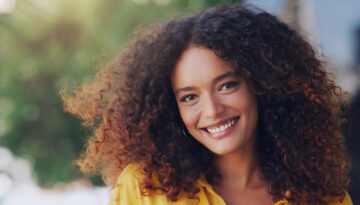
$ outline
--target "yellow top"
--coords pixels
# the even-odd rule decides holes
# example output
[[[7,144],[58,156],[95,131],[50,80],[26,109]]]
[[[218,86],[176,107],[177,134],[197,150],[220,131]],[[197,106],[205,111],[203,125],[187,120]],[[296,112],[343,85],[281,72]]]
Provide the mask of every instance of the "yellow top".
[[[227,205],[224,201],[212,188],[206,181],[205,179],[199,179],[197,182],[200,188],[200,192],[196,194],[199,197],[200,201],[193,199],[188,199],[186,192],[182,192],[178,195],[178,199],[176,202],[172,202],[168,201],[166,195],[162,194],[153,194],[150,196],[141,196],[139,186],[142,181],[143,175],[140,173],[139,166],[135,164],[130,164],[124,169],[120,175],[116,184],[111,192],[109,204],[110,205],[176,205]],[[333,205],[353,205],[350,197],[347,192],[345,198],[342,202],[330,204]],[[287,200],[283,199],[275,203],[274,205],[285,205],[289,204]],[[159,185],[159,182],[153,178],[151,182],[155,185]]]

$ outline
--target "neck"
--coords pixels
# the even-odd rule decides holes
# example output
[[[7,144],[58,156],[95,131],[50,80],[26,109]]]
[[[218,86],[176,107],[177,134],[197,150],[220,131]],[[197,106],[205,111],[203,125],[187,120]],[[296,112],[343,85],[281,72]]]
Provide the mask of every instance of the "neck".
[[[261,179],[261,172],[259,162],[259,156],[256,150],[255,146],[247,146],[236,151],[225,155],[217,156],[215,161],[215,165],[216,165],[222,177],[221,181],[218,186],[225,187],[231,189],[235,189],[240,191],[251,188],[257,188],[264,185],[264,183]]]

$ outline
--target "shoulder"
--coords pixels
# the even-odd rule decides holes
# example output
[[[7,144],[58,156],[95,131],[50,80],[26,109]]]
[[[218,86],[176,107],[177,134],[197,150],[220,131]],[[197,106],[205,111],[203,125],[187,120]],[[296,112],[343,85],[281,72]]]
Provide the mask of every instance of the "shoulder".
[[[346,192],[345,191],[345,196],[343,200],[340,202],[334,202],[328,204],[330,205],[353,205],[350,195]],[[326,200],[329,200],[329,197],[326,197]]]
[[[109,205],[132,204],[138,204],[138,203],[141,198],[140,190],[139,188],[142,181],[143,176],[140,171],[140,165],[136,164],[129,164],[129,165],[125,167],[119,176],[116,183],[113,187],[111,191],[109,203]]]
[[[141,182],[144,177],[144,176],[141,172],[141,168],[140,164],[131,163],[124,168],[120,174],[117,180],[116,185],[122,184],[126,184],[128,185],[130,184],[137,185]]]
[[[149,193],[145,196],[141,195],[140,186],[144,178],[142,171],[141,165],[137,164],[129,164],[121,173],[118,178],[117,182],[112,189],[110,196],[109,205],[125,205],[130,204],[134,205],[138,204],[147,205],[165,205],[170,204],[175,205],[179,205],[198,204],[196,200],[188,199],[187,194],[183,192],[180,193],[176,202],[168,202],[166,195],[160,192],[153,192]],[[156,176],[153,175],[151,182],[154,186],[159,186],[160,184]]]
[[[350,195],[346,192],[345,191],[345,196],[343,200],[341,202],[338,197],[331,197],[327,196],[323,198],[323,201],[328,203],[328,205],[353,205]],[[286,200],[285,198],[274,204],[277,205],[287,205],[289,204],[288,200]],[[307,205],[307,203],[302,202],[301,205]]]
[[[349,196],[348,192],[345,192],[345,196],[342,201],[340,198],[341,197],[336,197],[332,196],[334,197],[329,196],[323,197],[323,201],[328,203],[328,205],[353,205],[350,195]]]

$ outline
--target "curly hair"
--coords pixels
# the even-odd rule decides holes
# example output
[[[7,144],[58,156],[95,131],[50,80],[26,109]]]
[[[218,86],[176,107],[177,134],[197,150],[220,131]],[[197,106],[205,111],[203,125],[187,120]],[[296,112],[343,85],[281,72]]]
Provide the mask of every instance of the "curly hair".
[[[184,137],[183,125],[171,86],[170,77],[177,62],[184,51],[191,46],[195,45],[212,49],[220,59],[233,62],[235,71],[244,77],[257,97],[259,112],[259,136],[258,147],[260,155],[260,164],[265,180],[269,182],[269,192],[275,201],[284,197],[287,190],[291,191],[290,201],[296,203],[305,202],[317,204],[328,204],[323,200],[325,195],[343,198],[349,181],[347,174],[350,164],[343,144],[344,138],[340,130],[342,121],[339,108],[343,93],[326,70],[327,66],[325,58],[317,54],[311,46],[295,31],[272,15],[258,9],[238,5],[213,7],[197,14],[169,21],[136,36],[123,52],[97,74],[95,80],[85,83],[73,92],[64,91],[61,95],[65,103],[65,110],[77,115],[84,120],[84,125],[94,128],[94,135],[88,140],[88,148],[77,161],[83,171],[101,173],[108,184],[114,184],[115,179],[124,167],[130,163],[139,163],[145,177],[139,188],[144,196],[152,190],[161,189],[170,201],[176,201],[179,193],[184,190],[190,199],[195,199],[199,189],[194,182],[204,173],[209,184],[221,176],[213,165],[214,154],[194,139]],[[157,174],[161,187],[156,187],[151,184],[152,174]]]

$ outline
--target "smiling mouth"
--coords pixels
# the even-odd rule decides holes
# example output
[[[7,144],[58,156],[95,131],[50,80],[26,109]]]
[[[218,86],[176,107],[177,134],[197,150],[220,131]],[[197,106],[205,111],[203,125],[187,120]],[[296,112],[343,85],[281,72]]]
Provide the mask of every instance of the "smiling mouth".
[[[215,126],[204,128],[201,129],[209,133],[214,134],[221,132],[223,132],[230,128],[231,127],[238,121],[239,117],[236,117],[232,118],[224,122],[223,124]]]

